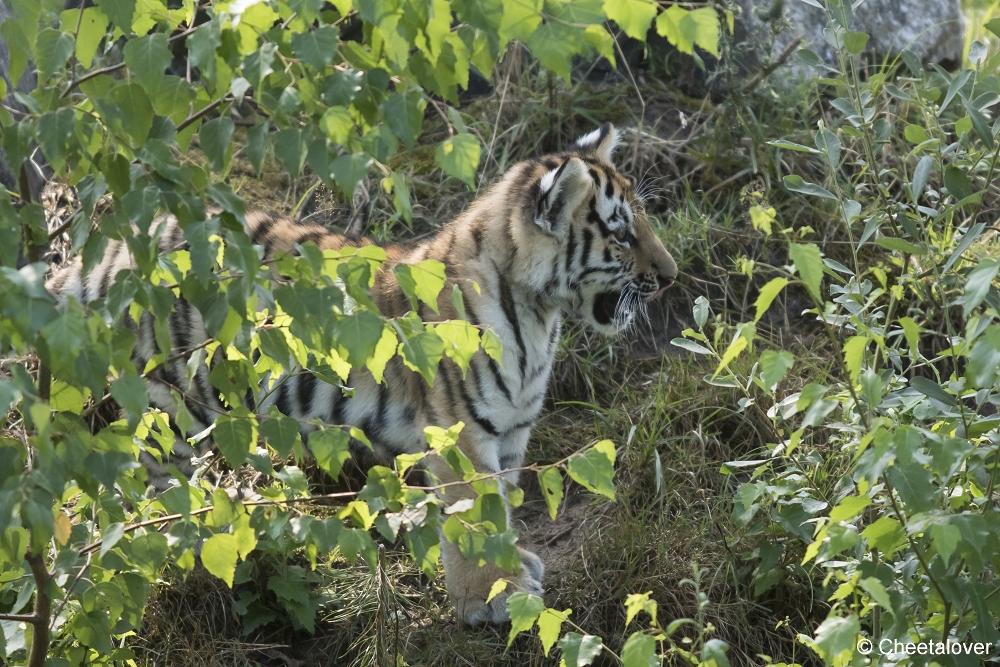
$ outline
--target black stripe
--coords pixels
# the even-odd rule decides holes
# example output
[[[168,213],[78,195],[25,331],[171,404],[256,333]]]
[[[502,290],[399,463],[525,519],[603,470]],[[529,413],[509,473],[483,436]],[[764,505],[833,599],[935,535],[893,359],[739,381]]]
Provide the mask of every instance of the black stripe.
[[[460,383],[460,392],[465,404],[467,410],[477,424],[485,431],[491,435],[496,436],[500,434],[495,426],[488,418],[481,416],[476,408],[472,399],[468,393],[466,388],[465,383]]]
[[[613,182],[611,178],[608,178],[605,187],[605,196],[608,198],[612,198],[615,192]]]
[[[566,255],[565,267],[567,273],[570,273],[572,269],[572,261],[574,258],[576,247],[576,236],[573,229],[571,228],[568,235],[568,243]]]
[[[526,428],[532,428],[535,423],[535,419],[533,418],[511,427],[504,431],[505,434],[509,433]]]
[[[256,228],[252,230],[251,238],[254,244],[262,244],[262,242],[277,223],[276,217],[265,214],[264,218],[260,220]]]
[[[512,294],[509,285],[498,268],[499,285],[501,290],[501,307],[514,332],[515,338],[520,352],[519,361],[519,368],[522,379],[525,371],[526,359],[526,348],[521,331]]]
[[[383,381],[378,387],[378,400],[376,416],[376,423],[374,427],[376,438],[383,433],[386,427],[388,403],[388,389],[387,382]]]
[[[476,255],[478,256],[482,251],[482,245],[484,233],[484,229],[481,225],[477,225],[472,228],[471,232],[476,248]]]
[[[335,389],[332,396],[331,423],[338,425],[342,425],[344,422],[344,411],[346,407],[347,398],[344,395],[341,389]]]
[[[604,220],[597,211],[596,204],[596,195],[590,201],[590,209],[587,216],[587,220],[593,224],[597,225],[603,237],[607,238],[611,233]]]
[[[276,398],[275,404],[279,411],[286,416],[293,417],[293,407],[290,402],[289,395],[289,391],[288,384],[295,379],[290,376],[281,380]]]
[[[297,377],[297,387],[296,396],[299,403],[299,408],[303,416],[308,417],[312,416],[311,409],[317,380],[311,373],[305,372]]]
[[[310,241],[317,243],[328,235],[328,232],[322,228],[315,227],[299,235],[296,241],[297,244],[301,245]]]
[[[585,227],[583,230],[583,242],[580,255],[580,263],[581,268],[585,268],[589,266],[589,258],[594,236],[590,229]]]

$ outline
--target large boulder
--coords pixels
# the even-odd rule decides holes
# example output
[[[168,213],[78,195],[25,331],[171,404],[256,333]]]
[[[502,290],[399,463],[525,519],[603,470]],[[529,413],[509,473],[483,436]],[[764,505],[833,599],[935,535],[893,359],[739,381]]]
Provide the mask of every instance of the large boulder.
[[[865,51],[880,55],[898,54],[902,49],[909,49],[926,64],[939,63],[947,67],[955,67],[961,62],[964,39],[964,20],[960,0],[867,0],[854,10],[853,30],[868,33],[870,37]],[[802,0],[737,0],[742,10],[737,29],[737,41],[743,39],[771,49],[770,58],[778,57],[797,37],[803,37],[803,48],[809,48],[830,64],[836,65],[835,53],[822,34],[829,21],[825,11]],[[786,70],[794,79],[807,76],[805,69],[794,66]]]

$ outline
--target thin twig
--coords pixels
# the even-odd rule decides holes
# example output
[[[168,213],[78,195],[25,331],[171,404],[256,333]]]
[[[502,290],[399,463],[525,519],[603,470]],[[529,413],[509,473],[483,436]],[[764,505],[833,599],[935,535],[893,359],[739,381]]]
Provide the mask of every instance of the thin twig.
[[[786,62],[802,43],[803,39],[801,36],[793,40],[779,56],[770,64],[758,72],[741,90],[741,94],[746,95],[752,92],[763,80]]]

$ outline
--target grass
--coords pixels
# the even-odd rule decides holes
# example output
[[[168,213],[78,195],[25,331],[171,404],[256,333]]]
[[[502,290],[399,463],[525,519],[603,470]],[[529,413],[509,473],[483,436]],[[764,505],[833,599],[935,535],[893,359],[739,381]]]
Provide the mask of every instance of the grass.
[[[822,614],[807,588],[787,580],[755,599],[749,577],[758,558],[753,536],[742,535],[730,517],[730,498],[737,480],[720,472],[723,462],[758,454],[773,438],[752,411],[741,411],[731,390],[703,382],[713,368],[678,352],[668,341],[691,324],[691,307],[697,296],[709,297],[718,322],[742,321],[751,315],[752,299],[767,272],[742,273],[742,260],[780,264],[780,246],[749,226],[747,210],[773,195],[783,218],[821,230],[828,213],[798,207],[767,190],[771,166],[759,143],[782,133],[787,107],[762,93],[752,122],[755,138],[747,141],[741,128],[751,104],[683,107],[677,94],[655,77],[640,78],[641,92],[625,77],[570,87],[538,75],[518,51],[514,51],[493,75],[494,93],[463,106],[466,122],[484,145],[481,188],[518,160],[560,147],[608,119],[625,129],[618,166],[658,196],[650,207],[657,230],[679,262],[681,276],[668,299],[651,313],[651,323],[626,340],[606,341],[571,322],[560,346],[548,405],[533,433],[528,462],[553,462],[598,439],[611,438],[620,448],[616,502],[601,500],[574,485],[554,522],[549,519],[535,479],[524,477],[525,503],[515,514],[523,543],[547,563],[546,605],[573,610],[571,621],[619,652],[626,634],[623,600],[630,593],[652,591],[662,621],[695,616],[698,606],[692,587],[681,583],[701,567],[713,636],[729,642],[732,664],[760,664],[760,655],[811,664],[796,634],[811,631]],[[336,559],[318,567],[319,581],[312,590],[320,609],[315,634],[298,630],[282,615],[245,635],[237,609],[242,591],[262,592],[264,586],[250,582],[231,590],[199,568],[185,578],[168,571],[152,596],[142,632],[130,642],[141,664],[150,665],[474,665],[556,665],[533,636],[522,635],[507,647],[507,628],[464,629],[451,612],[441,576],[430,581],[390,546],[375,572]],[[306,177],[291,182],[270,160],[259,180],[238,153],[228,180],[248,203],[315,220],[336,228],[361,230],[379,239],[420,240],[465,207],[476,194],[434,168],[431,147],[448,132],[438,114],[428,111],[421,145],[393,157],[391,165],[409,178],[414,214],[411,225],[395,217],[392,199],[372,177],[349,203]],[[800,316],[801,296],[787,290],[777,315],[761,322],[759,331],[810,359],[808,371],[789,382],[823,381],[831,361]],[[761,173],[746,169],[752,151]]]

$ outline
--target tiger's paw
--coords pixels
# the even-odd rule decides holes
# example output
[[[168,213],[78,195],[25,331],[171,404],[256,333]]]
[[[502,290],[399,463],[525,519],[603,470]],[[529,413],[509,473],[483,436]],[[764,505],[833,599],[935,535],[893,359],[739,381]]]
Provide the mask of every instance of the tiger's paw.
[[[544,563],[535,553],[519,548],[521,563],[521,573],[515,578],[492,565],[475,569],[474,576],[475,582],[464,586],[459,582],[453,587],[450,579],[448,588],[455,602],[456,610],[466,625],[479,626],[487,623],[498,625],[510,621],[506,603],[510,594],[520,591],[541,597],[544,593],[542,582],[544,574]],[[508,579],[507,588],[486,602],[495,581],[502,578]]]

